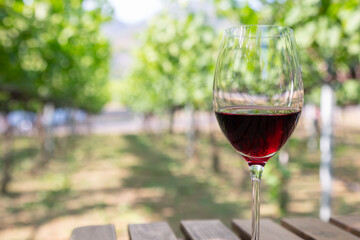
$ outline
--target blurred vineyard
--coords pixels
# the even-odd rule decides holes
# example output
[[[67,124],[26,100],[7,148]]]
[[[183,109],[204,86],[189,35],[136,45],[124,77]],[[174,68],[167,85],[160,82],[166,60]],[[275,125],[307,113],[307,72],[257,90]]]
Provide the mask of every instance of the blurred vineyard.
[[[305,94],[305,106],[298,129],[283,151],[268,164],[264,174],[262,215],[277,218],[286,215],[318,215],[321,191],[319,177],[321,155],[319,143],[326,125],[332,127],[332,148],[333,186],[331,210],[335,214],[351,214],[360,212],[359,162],[355,160],[359,154],[360,136],[359,120],[360,86],[360,6],[357,0],[251,1],[229,0],[193,1],[163,1],[164,8],[130,38],[131,48],[116,49],[116,42],[124,39],[110,39],[112,33],[104,34],[104,26],[114,21],[114,10],[107,0],[76,0],[66,1],[44,0],[1,0],[0,5],[0,127],[1,134],[0,191],[0,239],[68,239],[71,229],[84,225],[114,223],[121,239],[126,239],[126,223],[168,219],[172,225],[184,218],[217,218],[250,217],[250,187],[246,165],[226,142],[218,129],[212,113],[212,84],[217,54],[222,32],[226,27],[242,24],[265,24],[284,25],[293,28],[300,53]],[[125,57],[126,69],[118,66],[112,55],[117,51],[132,53]],[[322,98],[332,103],[333,121],[324,118]]]

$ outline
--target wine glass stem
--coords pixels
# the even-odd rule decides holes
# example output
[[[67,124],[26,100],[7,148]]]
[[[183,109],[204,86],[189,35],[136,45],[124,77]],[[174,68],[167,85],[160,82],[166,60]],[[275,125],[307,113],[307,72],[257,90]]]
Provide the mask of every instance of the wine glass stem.
[[[259,240],[260,226],[260,192],[261,178],[263,170],[264,167],[260,165],[252,165],[251,167],[250,165],[250,170],[252,182],[252,235],[251,240]]]

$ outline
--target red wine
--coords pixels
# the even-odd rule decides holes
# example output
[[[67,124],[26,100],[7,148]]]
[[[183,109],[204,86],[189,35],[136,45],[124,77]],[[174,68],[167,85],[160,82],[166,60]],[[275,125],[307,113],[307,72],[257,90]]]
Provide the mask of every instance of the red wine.
[[[284,145],[296,126],[301,111],[289,108],[271,108],[263,107],[255,109],[251,109],[243,107],[231,107],[229,108],[225,108],[215,112],[217,120],[222,131],[234,148],[240,153],[241,153],[250,166],[256,164],[264,166],[269,159]]]

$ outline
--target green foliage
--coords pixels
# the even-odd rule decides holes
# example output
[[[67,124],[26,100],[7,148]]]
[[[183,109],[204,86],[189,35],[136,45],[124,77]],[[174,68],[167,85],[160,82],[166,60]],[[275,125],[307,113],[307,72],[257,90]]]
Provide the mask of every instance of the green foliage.
[[[360,103],[360,85],[359,80],[349,80],[345,82],[344,82],[337,91],[337,98],[340,103],[340,104],[345,105],[356,104]]]
[[[308,0],[306,1],[287,1],[283,3],[276,2],[269,6],[271,10],[272,21],[276,23],[292,27],[301,53],[303,73],[303,78],[306,91],[310,91],[325,82],[330,84],[337,89],[343,92],[346,87],[341,85],[352,79],[358,78],[351,81],[353,86],[360,86],[360,75],[358,71],[360,59],[360,6],[356,0],[348,0],[344,1],[332,0]],[[357,96],[338,93],[340,104],[353,103],[360,103],[354,99],[360,99],[360,91],[355,94]]]
[[[167,14],[162,14],[156,17],[150,24],[142,37],[142,44],[135,53],[136,61],[130,74],[127,79],[123,82],[121,94],[122,102],[136,111],[143,112],[161,112],[176,107],[182,107],[186,105],[191,105],[196,109],[207,109],[210,107],[212,90],[212,82],[216,59],[216,46],[218,42],[213,28],[207,24],[205,16],[201,14],[196,14],[186,13],[186,16],[179,18],[174,17]]]
[[[360,5],[357,0],[329,0],[279,1],[261,1],[262,5],[258,11],[252,10],[248,10],[248,5],[247,1],[224,0],[214,0],[218,13],[222,16],[229,17],[236,20],[242,24],[251,24],[258,23],[288,26],[294,29],[295,38],[296,38],[300,53],[306,101],[318,102],[315,96],[318,96],[319,86],[324,83],[328,83],[338,90],[339,104],[360,103],[360,91],[349,93],[349,85],[353,89],[359,89],[360,84]],[[245,10],[251,12],[251,14],[240,14]],[[253,17],[254,13],[257,17]]]
[[[249,1],[227,0],[214,0],[218,15],[224,17],[225,17],[236,22],[240,24],[245,24],[249,25],[254,24],[258,24],[258,23],[260,16],[257,11],[250,7],[249,5]]]
[[[0,109],[4,111],[21,108],[37,110],[46,102],[54,103],[56,106],[81,108],[91,112],[98,112],[110,97],[107,91],[108,69],[110,54],[109,42],[100,35],[100,26],[104,21],[108,20],[110,15],[105,12],[106,7],[99,7],[91,11],[84,11],[81,0],[71,1],[38,0],[26,5],[23,1],[5,0],[0,3],[0,63],[2,67],[0,71]],[[99,0],[98,4],[105,4],[105,2]]]

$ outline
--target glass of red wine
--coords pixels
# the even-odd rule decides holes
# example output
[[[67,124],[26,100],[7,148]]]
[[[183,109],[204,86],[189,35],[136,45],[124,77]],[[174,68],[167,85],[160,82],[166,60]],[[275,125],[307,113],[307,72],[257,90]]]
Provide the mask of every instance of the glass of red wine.
[[[222,131],[232,146],[248,163],[250,170],[252,182],[252,240],[259,240],[260,204],[259,200],[260,194],[260,185],[262,173],[267,161],[281,149],[296,127],[301,111],[303,103],[303,87],[298,53],[292,29],[287,27],[263,25],[244,25],[225,29],[220,47],[215,73],[213,91],[213,106],[217,120]]]

